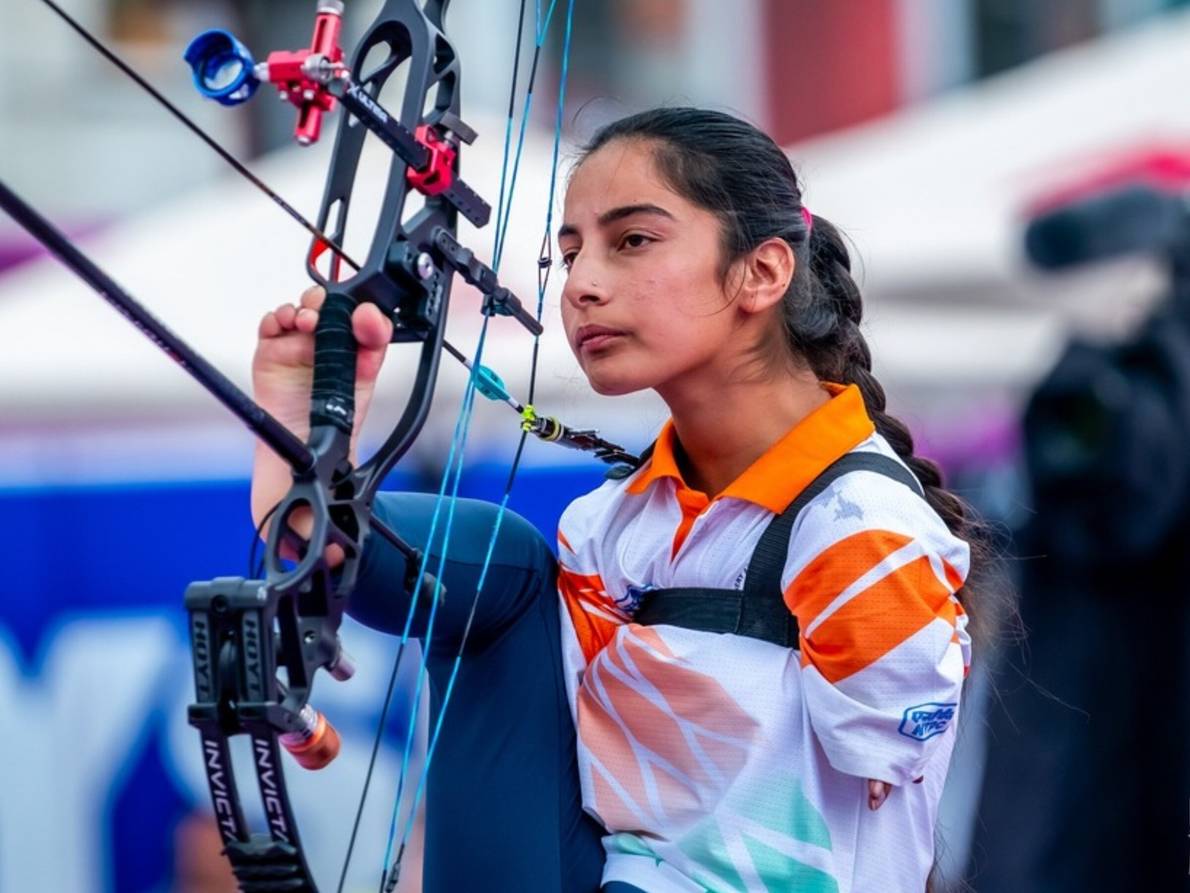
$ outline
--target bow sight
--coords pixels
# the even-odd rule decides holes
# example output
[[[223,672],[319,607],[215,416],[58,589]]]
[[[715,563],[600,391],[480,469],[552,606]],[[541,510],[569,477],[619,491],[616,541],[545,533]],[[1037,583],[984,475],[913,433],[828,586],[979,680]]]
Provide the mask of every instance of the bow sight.
[[[196,89],[205,96],[228,106],[237,105],[252,97],[261,82],[254,71],[255,63],[249,50],[229,32],[219,29],[214,29],[201,34],[192,41],[185,52],[184,59],[191,65]]]
[[[343,53],[340,43],[343,7],[341,0],[319,0],[311,48],[294,51],[277,51],[270,54],[265,62],[257,66],[250,51],[229,32],[219,29],[204,32],[195,38],[184,53],[184,58],[191,66],[196,88],[205,96],[226,105],[235,105],[250,99],[261,82],[273,83],[289,101],[298,107],[300,114],[294,137],[301,145],[309,145],[319,138],[323,113],[333,109],[333,99],[326,87],[328,81],[342,65]]]

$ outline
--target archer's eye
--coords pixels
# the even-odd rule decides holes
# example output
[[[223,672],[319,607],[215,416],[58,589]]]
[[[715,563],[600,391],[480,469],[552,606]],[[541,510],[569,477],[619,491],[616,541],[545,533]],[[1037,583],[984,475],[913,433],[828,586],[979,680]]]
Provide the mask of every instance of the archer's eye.
[[[569,271],[571,268],[578,253],[577,251],[572,250],[570,251],[563,252],[558,262],[560,267],[564,270]]]
[[[626,234],[621,238],[620,245],[623,248],[635,249],[640,248],[656,240],[642,233],[635,232],[631,232]]]

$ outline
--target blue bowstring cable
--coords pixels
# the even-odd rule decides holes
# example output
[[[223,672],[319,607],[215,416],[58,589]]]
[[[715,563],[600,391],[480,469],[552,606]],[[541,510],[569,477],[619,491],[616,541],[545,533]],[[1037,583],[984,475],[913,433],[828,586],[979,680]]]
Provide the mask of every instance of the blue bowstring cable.
[[[555,8],[557,4],[557,0],[552,0],[546,14],[544,21],[541,16],[541,7],[540,0],[537,0],[536,16],[536,22],[538,23],[537,34],[537,45],[543,45]]]
[[[412,832],[418,808],[425,789],[432,760],[444,721],[446,709],[451,698],[460,668],[465,644],[473,624],[478,604],[495,552],[495,548],[511,494],[514,479],[511,475],[500,503],[481,569],[476,589],[476,596],[471,607],[445,689],[431,736],[409,814],[401,836],[398,853],[402,852]],[[544,238],[549,238],[552,227],[553,211],[557,182],[557,162],[559,158],[575,0],[568,0],[567,14],[553,146],[553,157]],[[547,282],[539,280],[537,318],[542,318]],[[479,366],[478,353],[471,371],[473,381],[476,377]],[[537,336],[534,340],[534,365],[536,361]],[[444,562],[440,561],[439,570],[441,575]],[[553,13],[553,2],[549,14]]]
[[[410,636],[413,622],[417,612],[419,596],[431,557],[447,489],[451,481],[451,470],[456,466],[456,456],[460,448],[462,414],[456,420],[444,471],[436,498],[425,549],[422,556],[417,577],[413,589],[414,597],[409,609],[394,664],[399,665]],[[389,841],[385,856],[385,866],[387,867],[395,833],[395,819],[390,825]],[[431,608],[431,615],[436,608],[441,586],[440,576],[436,581]],[[406,728],[411,729],[416,717],[417,706],[415,697],[410,724]],[[400,796],[399,791],[393,813],[399,808]],[[412,742],[412,731],[407,736],[407,743]],[[465,391],[463,404],[467,404],[467,392]]]
[[[498,201],[496,209],[495,232],[495,243],[493,249],[493,258],[499,245],[500,234],[503,228],[501,223],[503,219],[511,140],[515,109],[515,94],[520,66],[520,59],[524,26],[525,0],[520,0],[517,33],[515,44],[513,67],[504,139]],[[540,17],[540,0],[538,0],[537,16]]]
[[[451,697],[461,665],[462,655],[461,645],[452,665],[451,672],[444,690],[442,701],[430,740],[428,744],[423,769],[419,776],[412,805],[401,838],[401,847],[405,845],[412,832],[416,815],[428,778],[429,769],[444,721],[445,709]],[[467,619],[461,641],[464,644],[469,635],[476,612],[474,610],[487,578],[505,511],[511,494],[511,490],[506,490],[500,503],[477,585],[476,598]]]
[[[526,95],[519,131],[516,151],[511,174],[511,184],[509,190],[509,206],[506,212],[498,222],[493,257],[493,271],[498,272],[501,264],[505,237],[511,213],[511,199],[515,190],[519,168],[533,94],[531,89]]]
[[[563,51],[561,63],[559,89],[551,165],[551,177],[547,203],[546,219],[543,244],[548,247],[552,236],[552,225],[556,195],[557,177],[567,84],[568,78],[571,41],[573,25],[574,0],[568,0],[567,15],[564,34]],[[543,315],[545,295],[548,279],[539,279],[538,290],[538,303],[536,317],[539,322]],[[534,336],[534,370],[536,367],[536,350],[541,336]]]
[[[423,653],[419,668],[407,726],[400,771],[384,858],[385,875],[387,876],[396,836],[396,829],[416,728],[416,721],[421,693],[428,670],[427,660],[440,598],[441,582],[446,562],[458,498],[458,494],[477,385],[477,373],[482,357],[490,316],[485,314],[475,354],[475,359],[464,394],[431,523],[431,532],[414,592],[418,592],[431,555],[434,532],[449,481],[451,493],[438,564],[432,603],[423,640]],[[406,625],[406,634],[410,629],[416,606],[415,600],[411,606]],[[411,817],[416,811],[416,801],[410,812]]]
[[[447,523],[431,609],[415,693],[412,703],[398,784],[383,862],[382,889],[385,883],[393,850],[396,827],[416,725],[417,711],[433,625],[440,594],[442,573],[445,563],[462,465],[462,455],[470,422],[463,422],[471,413],[488,319],[485,315],[475,357],[451,440],[450,448],[434,506],[425,549],[419,567],[411,602],[392,667],[386,700],[381,713],[379,736],[382,732],[401,662],[409,640],[422,586],[432,553],[446,490],[451,484],[451,469],[455,467],[456,452],[460,454],[452,491],[452,504]],[[519,71],[526,0],[520,0],[508,113],[505,132],[496,222],[496,241],[505,230],[502,221],[511,205],[513,184],[505,201],[514,113],[517,76]],[[540,50],[540,0],[537,0],[535,18],[535,54]],[[339,884],[340,891],[346,879],[347,865],[345,861]],[[411,817],[416,815],[416,802],[410,812]]]
[[[538,0],[536,12],[534,61],[525,97],[506,205],[497,216],[495,239],[493,254],[493,270],[498,272],[501,264],[507,230],[509,223],[523,149],[534,93],[534,83],[537,64],[558,0],[552,0],[543,23],[541,19],[540,0]],[[501,196],[504,194],[502,173]],[[511,127],[511,117],[507,123]],[[507,154],[504,161],[507,167]]]
[[[462,463],[460,458],[452,489],[452,503],[442,547],[434,598],[423,644],[423,650],[403,750],[403,755],[383,861],[382,889],[389,872],[394,848],[396,831],[416,726],[416,720],[437,604],[442,572],[446,559]],[[418,594],[427,569],[447,488],[451,483],[456,454],[465,443],[464,420],[471,414],[478,371],[481,367],[479,357],[486,334],[488,320],[486,316],[481,330],[479,345],[453,432],[450,449],[435,503],[427,543],[413,592]],[[506,229],[502,223],[511,205],[513,185],[508,184],[511,137],[515,110],[515,90],[520,64],[525,5],[521,0],[513,64],[512,81],[503,147],[499,195],[496,211],[494,256],[499,247],[500,234]],[[416,594],[409,610],[394,664],[393,674],[394,680],[409,637],[417,607]],[[535,13],[535,38],[540,34],[540,0],[538,0]],[[416,801],[409,813],[412,820],[416,815]],[[403,837],[397,858],[399,863],[404,844]]]

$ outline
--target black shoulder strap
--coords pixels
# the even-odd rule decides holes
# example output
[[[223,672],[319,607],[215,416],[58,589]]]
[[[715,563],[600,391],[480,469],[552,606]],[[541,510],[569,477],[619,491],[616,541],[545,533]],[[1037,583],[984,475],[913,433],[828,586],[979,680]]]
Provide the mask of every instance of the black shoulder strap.
[[[633,621],[644,625],[665,624],[704,631],[745,635],[790,648],[797,648],[799,630],[796,618],[785,605],[781,577],[786,562],[793,525],[804,508],[838,478],[855,471],[874,472],[902,483],[924,496],[921,484],[907,468],[895,460],[877,453],[853,452],[845,455],[827,468],[804,489],[783,512],[771,521],[762,536],[749,563],[743,591],[706,588],[673,588],[648,591],[634,616]]]
[[[759,541],[749,564],[744,587],[745,596],[760,599],[765,592],[780,591],[780,579],[787,559],[792,527],[805,507],[840,477],[856,471],[869,471],[895,480],[911,488],[920,496],[924,496],[922,485],[911,471],[899,462],[882,454],[871,452],[850,452],[838,459],[811,481],[780,515],[773,519]]]

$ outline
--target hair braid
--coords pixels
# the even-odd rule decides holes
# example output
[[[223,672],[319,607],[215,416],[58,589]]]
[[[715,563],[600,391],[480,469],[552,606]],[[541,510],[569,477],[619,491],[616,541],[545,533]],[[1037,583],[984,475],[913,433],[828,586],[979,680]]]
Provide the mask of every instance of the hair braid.
[[[905,424],[887,411],[886,392],[872,371],[871,351],[860,327],[864,308],[859,288],[851,274],[850,254],[838,229],[824,218],[814,216],[808,247],[808,270],[796,278],[785,303],[784,323],[790,342],[820,379],[857,385],[876,429],[922,484],[926,501],[955,535],[967,541],[972,548],[972,574],[978,574],[988,566],[991,555],[988,529],[966,502],[945,487],[942,472],[935,462],[916,454],[913,436]],[[971,636],[984,639],[985,618],[982,611],[971,613]],[[969,577],[961,596],[976,582]],[[819,314],[805,312],[808,307],[821,308]]]

